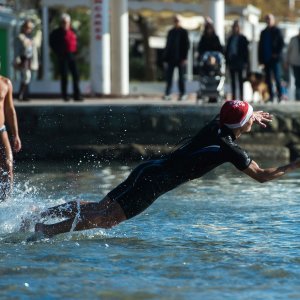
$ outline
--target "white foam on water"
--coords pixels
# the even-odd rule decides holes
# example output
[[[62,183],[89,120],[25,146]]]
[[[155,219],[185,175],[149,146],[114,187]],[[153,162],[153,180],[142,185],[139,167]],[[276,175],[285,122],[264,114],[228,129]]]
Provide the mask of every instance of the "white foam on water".
[[[24,186],[15,186],[13,193],[8,199],[0,204],[0,233],[7,233],[11,232],[16,231],[21,222],[22,217],[28,212],[31,211],[36,203],[36,191],[35,187],[29,184],[29,182],[25,182]]]
[[[75,230],[76,226],[81,219],[80,215],[81,213],[80,201],[77,201],[77,212],[73,222],[71,228],[70,232],[73,232]]]
[[[5,201],[0,204],[0,235],[16,232],[19,232],[22,221],[24,218],[34,221],[39,213],[47,208],[47,207],[52,205],[53,200],[49,199],[46,199],[41,195],[40,190],[43,190],[43,187],[38,188],[38,187],[34,185],[28,180],[24,182],[15,184],[12,195]],[[57,202],[61,203],[61,199],[55,199],[55,206]],[[33,224],[32,222],[30,230],[33,230]]]

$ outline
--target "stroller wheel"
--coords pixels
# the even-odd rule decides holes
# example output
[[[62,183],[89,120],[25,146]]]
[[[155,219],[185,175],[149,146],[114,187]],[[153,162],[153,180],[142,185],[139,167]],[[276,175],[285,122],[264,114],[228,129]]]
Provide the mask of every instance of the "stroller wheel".
[[[197,100],[201,100],[202,96],[201,92],[198,91],[197,94]]]

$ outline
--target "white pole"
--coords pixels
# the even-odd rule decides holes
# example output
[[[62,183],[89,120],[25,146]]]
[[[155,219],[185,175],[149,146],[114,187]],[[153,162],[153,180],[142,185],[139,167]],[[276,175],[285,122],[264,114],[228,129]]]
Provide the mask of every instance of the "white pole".
[[[42,43],[43,53],[42,57],[43,69],[43,80],[47,80],[50,78],[49,71],[49,62],[50,58],[49,51],[49,45],[48,41],[49,37],[49,25],[48,8],[47,6],[43,6],[42,11],[42,28],[43,32]]]
[[[111,57],[110,36],[110,28],[109,23],[110,17],[109,19],[110,13],[109,0],[103,0],[103,46],[102,44],[103,54],[102,58],[103,60],[103,68],[102,72],[103,82],[103,94],[110,94],[111,92]]]
[[[294,10],[295,8],[295,0],[290,0],[288,1],[289,5],[289,9],[291,10]]]
[[[112,44],[112,82],[114,83],[112,87],[112,93],[116,94],[125,95],[129,95],[129,39],[128,4],[128,0],[111,0],[111,22]]]
[[[111,92],[110,52],[110,43],[109,20],[109,0],[91,0],[91,60],[91,92],[99,94],[110,94]]]
[[[225,16],[225,7],[224,0],[205,0],[204,5],[205,12],[206,16],[209,16],[213,21],[216,33],[219,37],[221,44],[224,45],[225,41],[225,32],[224,28],[225,26],[225,20],[224,22]]]

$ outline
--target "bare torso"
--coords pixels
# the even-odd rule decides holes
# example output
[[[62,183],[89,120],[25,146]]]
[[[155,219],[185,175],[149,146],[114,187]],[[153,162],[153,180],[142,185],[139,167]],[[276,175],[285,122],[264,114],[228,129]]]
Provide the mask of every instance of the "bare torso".
[[[0,127],[2,127],[4,125],[5,121],[4,109],[4,105],[7,95],[8,97],[9,90],[9,86],[10,84],[9,79],[8,79],[4,77],[0,76]]]

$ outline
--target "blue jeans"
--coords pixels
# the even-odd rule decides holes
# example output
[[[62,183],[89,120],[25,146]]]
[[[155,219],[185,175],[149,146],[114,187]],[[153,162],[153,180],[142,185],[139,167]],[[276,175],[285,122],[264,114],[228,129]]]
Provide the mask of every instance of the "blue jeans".
[[[280,73],[280,64],[281,63],[272,61],[264,65],[266,66],[265,67],[266,83],[268,86],[268,88],[270,96],[270,100],[273,101],[274,99],[274,94],[272,80],[272,74],[273,74],[275,81],[276,85],[277,93],[278,98],[280,99],[282,95],[280,78],[281,74]]]
[[[295,98],[296,100],[300,100],[300,66],[292,66],[294,76],[295,80]]]
[[[240,100],[244,100],[243,89],[243,79],[242,72],[243,74],[243,69],[236,70],[234,69],[230,69],[231,84],[232,98],[233,100],[237,99],[236,96],[236,75],[237,75],[239,91],[239,97]]]

